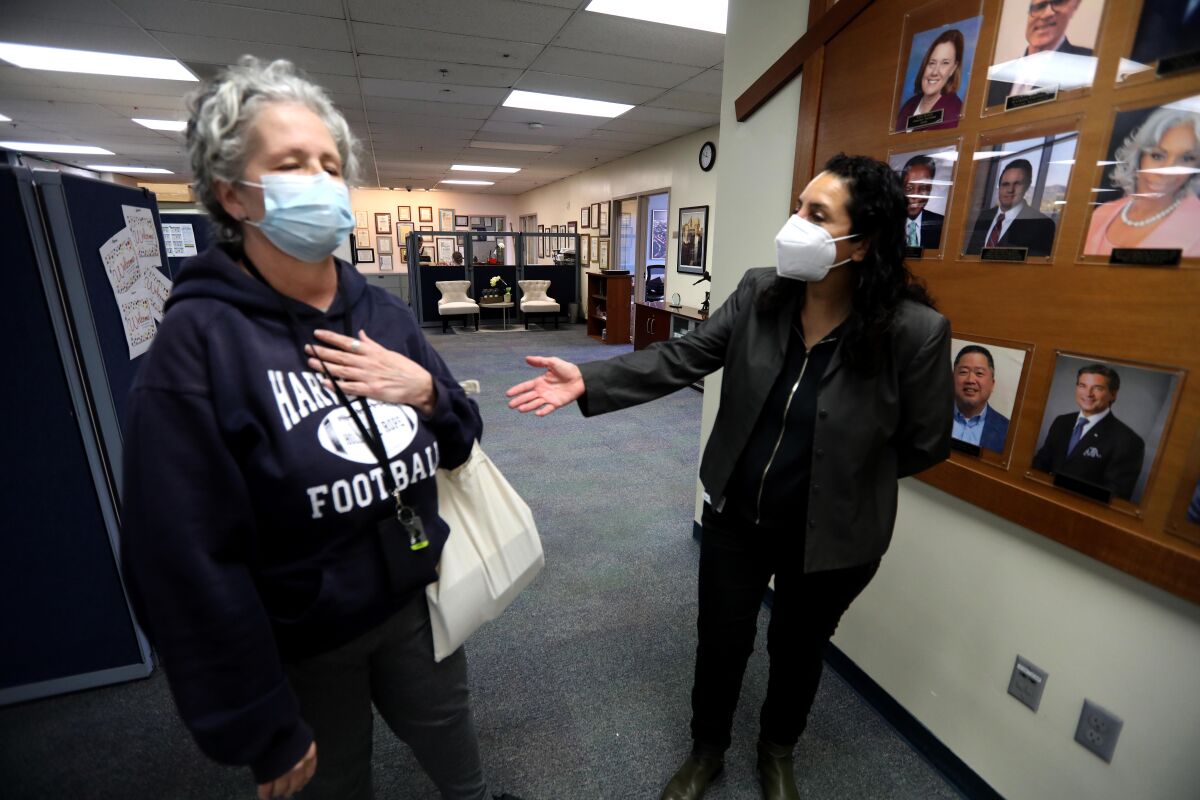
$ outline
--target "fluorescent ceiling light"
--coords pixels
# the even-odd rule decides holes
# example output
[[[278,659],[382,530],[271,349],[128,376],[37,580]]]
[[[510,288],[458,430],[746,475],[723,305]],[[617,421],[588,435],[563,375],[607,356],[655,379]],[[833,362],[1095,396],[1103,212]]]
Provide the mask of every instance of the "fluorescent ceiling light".
[[[472,141],[467,145],[474,148],[489,149],[552,153],[560,149],[560,145],[514,143],[506,142]]]
[[[513,90],[501,105],[508,107],[611,118],[621,115],[634,107],[633,105],[518,90]]]
[[[494,185],[494,181],[476,180],[468,180],[446,179],[438,182],[445,184],[468,185],[472,185],[487,186]]]
[[[455,164],[451,166],[451,171],[487,172],[512,174],[520,171],[520,168],[493,166],[485,166],[471,165]]]
[[[91,155],[115,155],[112,151],[97,147],[76,145],[11,141],[0,141],[0,146],[8,149],[29,152],[78,154]]]
[[[641,20],[725,34],[728,0],[655,0],[651,3],[644,0],[592,0],[584,10]]]
[[[141,118],[131,118],[135,123],[154,130],[169,131],[185,131],[187,124],[185,121]]]
[[[111,165],[87,165],[86,168],[92,170],[100,172],[107,172],[127,174],[174,174],[172,171],[160,168],[142,167],[131,167]]]
[[[177,60],[110,53],[7,43],[0,43],[0,59],[23,68],[57,71],[194,82],[199,80]]]

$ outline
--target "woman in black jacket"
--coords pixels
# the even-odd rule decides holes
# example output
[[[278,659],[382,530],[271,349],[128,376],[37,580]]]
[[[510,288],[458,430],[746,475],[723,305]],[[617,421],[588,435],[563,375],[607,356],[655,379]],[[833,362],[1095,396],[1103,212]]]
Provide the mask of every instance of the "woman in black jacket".
[[[720,404],[699,470],[705,493],[699,581],[698,649],[692,699],[694,749],[664,789],[662,800],[696,800],[721,770],[746,661],[753,649],[758,609],[772,574],[775,592],[768,637],[770,675],[761,717],[758,763],[765,798],[798,798],[792,771],[792,753],[815,697],[822,668],[822,650],[847,607],[871,580],[888,545],[894,525],[898,479],[930,467],[948,456],[953,406],[949,326],[903,263],[905,195],[892,169],[874,159],[839,155],[802,191],[795,211],[776,238],[778,267],[747,270],[734,294],[691,335],[608,360],[575,365],[556,358],[528,357],[526,362],[546,372],[509,390],[510,407],[542,416],[577,400],[584,415],[601,414],[657,398],[724,367]]]

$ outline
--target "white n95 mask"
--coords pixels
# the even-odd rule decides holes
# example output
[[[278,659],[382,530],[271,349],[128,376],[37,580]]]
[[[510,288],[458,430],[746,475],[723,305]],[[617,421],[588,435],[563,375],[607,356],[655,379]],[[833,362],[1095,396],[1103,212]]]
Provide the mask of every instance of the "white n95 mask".
[[[809,282],[818,282],[824,279],[830,270],[848,262],[849,258],[834,264],[836,253],[835,241],[858,237],[854,234],[834,238],[824,228],[794,214],[785,223],[775,238],[777,257],[777,272],[780,277]]]

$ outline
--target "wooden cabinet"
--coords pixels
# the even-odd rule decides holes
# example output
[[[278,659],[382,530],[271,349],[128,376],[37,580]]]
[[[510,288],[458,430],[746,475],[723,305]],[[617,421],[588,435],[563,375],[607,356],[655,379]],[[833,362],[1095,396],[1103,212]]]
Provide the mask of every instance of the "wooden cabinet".
[[[607,275],[593,271],[586,271],[587,335],[610,344],[628,344],[630,340],[630,313],[632,282],[632,275]]]
[[[635,304],[634,321],[634,350],[642,349],[654,343],[685,335],[705,318],[696,308],[683,306],[674,309],[663,302],[640,302]]]

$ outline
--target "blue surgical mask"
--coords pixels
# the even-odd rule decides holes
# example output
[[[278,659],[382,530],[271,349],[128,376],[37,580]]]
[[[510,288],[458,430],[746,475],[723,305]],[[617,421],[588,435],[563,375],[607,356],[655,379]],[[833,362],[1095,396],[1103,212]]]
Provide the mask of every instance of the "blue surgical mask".
[[[240,181],[246,185],[259,187],[263,190],[265,213],[261,221],[244,220],[248,224],[259,228],[268,239],[283,252],[301,261],[313,263],[326,259],[349,236],[355,225],[347,187],[323,171],[312,175],[292,174],[265,174],[259,183]]]

